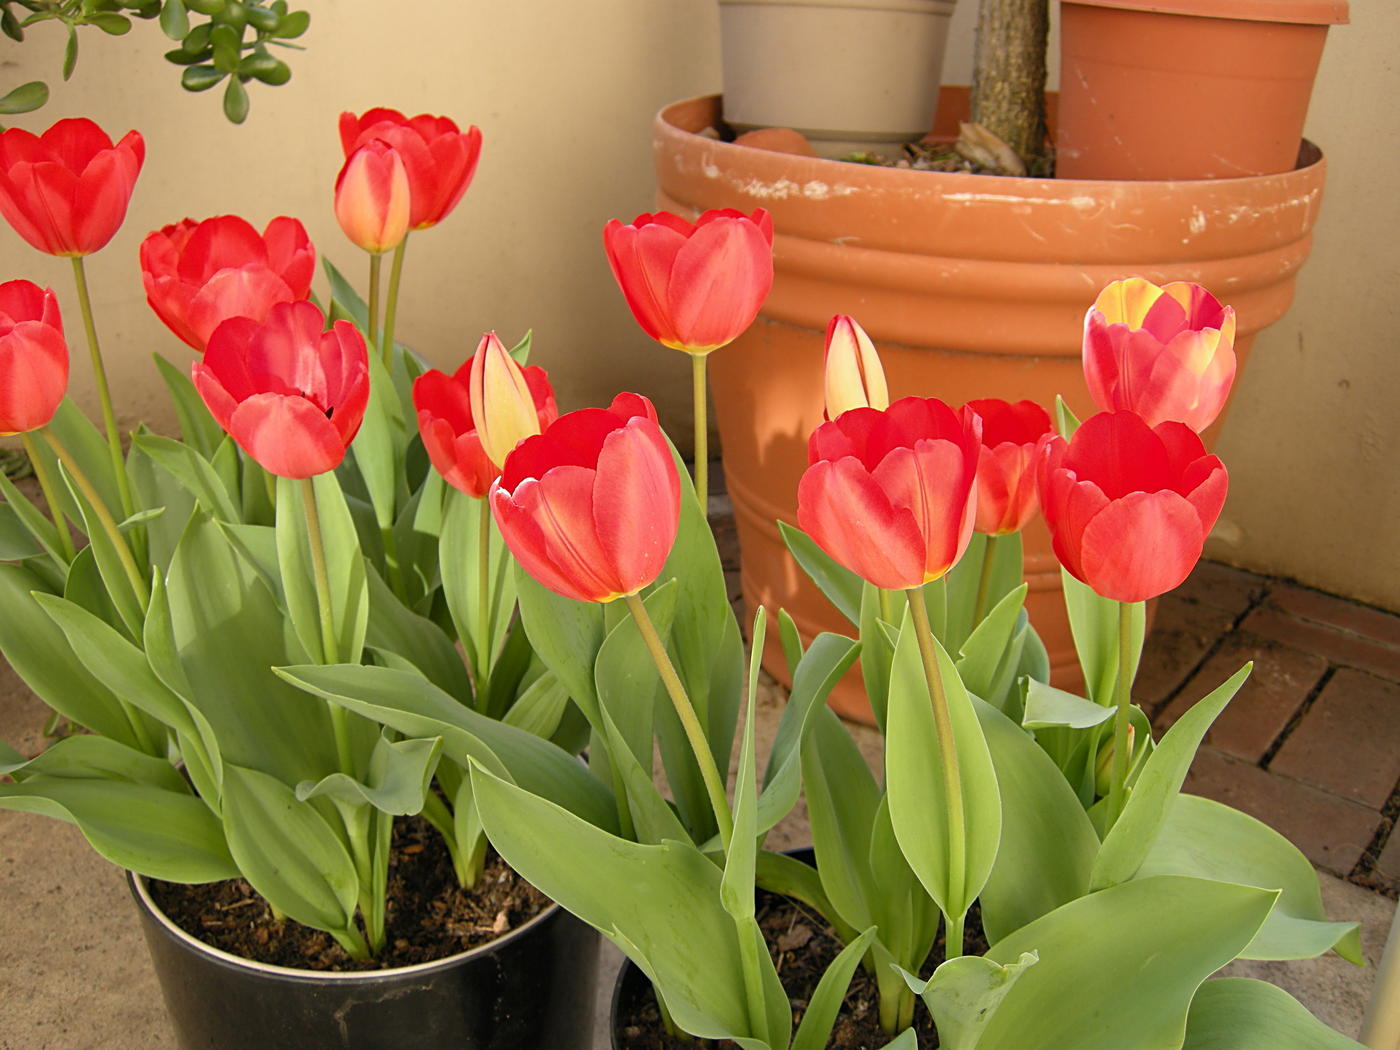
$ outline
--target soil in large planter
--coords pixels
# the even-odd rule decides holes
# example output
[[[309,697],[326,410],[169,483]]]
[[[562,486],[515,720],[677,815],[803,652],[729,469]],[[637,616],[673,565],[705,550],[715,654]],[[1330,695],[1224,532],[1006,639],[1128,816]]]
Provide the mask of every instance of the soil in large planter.
[[[279,966],[322,971],[376,970],[435,961],[490,942],[523,925],[550,905],[550,901],[490,850],[481,879],[471,891],[459,886],[447,850],[439,834],[421,816],[395,820],[386,899],[386,947],[375,959],[354,961],[329,934],[274,915],[265,900],[242,878],[195,885],[149,880],[151,896],[171,921],[200,941],[240,957]]]
[[[759,892],[756,915],[777,971],[792,1004],[794,1029],[799,1023],[820,980],[843,946],[826,922],[803,904],[775,894]],[[737,1045],[728,1040],[718,1042],[665,1033],[652,987],[638,969],[625,966],[615,1011],[615,1041],[620,1050],[734,1050]],[[876,980],[862,967],[856,968],[828,1043],[827,1050],[873,1050],[886,1045],[891,1038],[880,1029]],[[940,1045],[932,1019],[921,1000],[916,1000],[914,1023],[920,1048],[935,1048]],[[988,947],[980,920],[980,908],[974,904],[967,921],[967,946],[971,954],[984,954]],[[942,929],[920,974],[927,978],[945,958],[945,943]]]

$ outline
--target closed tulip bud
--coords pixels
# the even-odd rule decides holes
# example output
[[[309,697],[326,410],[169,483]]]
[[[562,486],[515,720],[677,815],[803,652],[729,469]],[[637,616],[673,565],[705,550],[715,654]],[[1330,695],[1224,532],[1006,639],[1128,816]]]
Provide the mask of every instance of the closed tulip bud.
[[[7,435],[29,432],[50,422],[66,391],[69,371],[69,359],[57,300],[53,292],[24,279],[0,284],[0,434]]]
[[[1099,750],[1095,766],[1095,791],[1100,796],[1107,796],[1110,790],[1113,762],[1116,751],[1114,738],[1110,735]],[[1135,728],[1130,721],[1127,730],[1127,763],[1124,768],[1131,771],[1134,754]]]
[[[335,187],[335,213],[342,228],[351,241],[371,254],[379,254],[397,247],[403,240],[409,228],[411,196],[405,165],[395,149],[382,141],[371,140],[351,153],[338,175]]]
[[[510,355],[495,333],[491,332],[483,336],[471,363],[469,390],[471,411],[483,449],[490,460],[498,469],[519,442],[541,432],[539,415],[533,394],[522,369]]]
[[[827,419],[834,419],[845,411],[863,407],[883,410],[889,407],[889,395],[882,366],[873,343],[860,325],[848,315],[836,315],[829,322],[826,334],[825,355],[825,411]]]
[[[1107,285],[1086,315],[1083,354],[1086,381],[1097,408],[1102,411],[1132,411],[1152,426],[1168,421],[1182,422],[1198,433],[1214,422],[1224,406],[1237,368],[1233,346],[1236,324],[1234,312],[1197,284],[1178,282],[1159,287],[1142,278],[1132,278]]]

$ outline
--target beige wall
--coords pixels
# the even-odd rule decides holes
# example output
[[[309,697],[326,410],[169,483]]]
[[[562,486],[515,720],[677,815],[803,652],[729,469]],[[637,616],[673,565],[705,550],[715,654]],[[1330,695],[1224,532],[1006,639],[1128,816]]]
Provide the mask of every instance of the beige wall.
[[[148,137],[148,158],[127,225],[91,265],[101,326],[110,349],[124,423],[171,424],[147,354],[154,348],[183,361],[189,352],[167,335],[143,304],[135,262],[136,245],[149,229],[179,219],[234,211],[258,223],[283,212],[303,219],[320,249],[362,282],[364,257],[345,242],[332,217],[330,188],[339,163],[336,115],[377,105],[444,114],[482,127],[486,142],[479,176],[459,209],[438,229],[414,236],[409,253],[399,333],[437,364],[455,367],[487,327],[513,338],[533,326],[539,362],[550,368],[565,408],[604,401],[623,387],[656,397],[670,430],[682,441],[689,430],[687,363],[641,338],[612,284],[598,243],[601,224],[651,206],[648,121],[661,103],[720,86],[715,0],[594,0],[590,2],[489,4],[474,0],[420,0],[402,5],[302,0],[314,17],[306,52],[292,55],[294,79],[282,89],[254,88],[252,116],[241,129],[222,121],[215,97],[186,95],[158,54],[168,46],[151,24],[117,42],[89,32],[73,83],[58,82],[59,35],[40,28],[23,48],[4,42],[4,86],[41,76],[57,89],[48,108],[13,122],[38,131],[60,116],[88,114],[116,133],[136,126]],[[1395,333],[1400,330],[1400,118],[1395,114],[1400,7],[1378,0],[1355,0],[1352,25],[1332,31],[1307,129],[1329,156],[1329,185],[1313,252],[1290,315],[1259,338],[1219,450],[1232,471],[1233,492],[1210,553],[1216,557],[1400,610],[1400,430]],[[33,254],[7,229],[0,229],[0,279],[23,276],[53,284],[68,301],[68,264]],[[975,5],[965,0],[954,18],[945,80],[968,81]],[[75,367],[75,393],[92,402],[86,367]],[[383,22],[384,10],[419,13]]]

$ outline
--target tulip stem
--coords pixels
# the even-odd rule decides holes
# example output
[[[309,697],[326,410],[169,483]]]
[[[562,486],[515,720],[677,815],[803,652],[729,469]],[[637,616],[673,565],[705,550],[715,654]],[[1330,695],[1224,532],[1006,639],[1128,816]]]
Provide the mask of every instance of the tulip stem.
[[[988,596],[998,544],[1000,537],[995,535],[986,535],[985,540],[974,609],[970,629],[974,631],[987,612]]]
[[[387,291],[382,342],[385,361],[388,366],[392,360],[397,306],[401,276],[408,235],[406,234],[394,251]]]
[[[71,564],[76,553],[66,519],[56,498],[56,489],[46,463],[40,456],[30,434],[26,432],[20,435],[24,450],[30,461],[57,530],[59,545],[66,562]]]
[[[91,506],[103,530],[107,535],[142,610],[149,606],[149,590],[143,572],[138,566],[132,551],[116,520],[98,491],[59,438],[47,426],[38,430]]]
[[[304,478],[301,487],[318,608],[322,646],[322,663],[328,665],[339,662],[339,658],[326,558],[313,478]],[[340,771],[353,775],[346,710],[336,704],[328,704],[333,729]]]
[[[82,256],[73,256],[72,260],[76,286],[87,339],[92,367],[98,391],[111,460],[120,496],[124,518],[134,514],[134,504],[125,467],[120,436],[115,418],[110,390],[96,331]]]
[[[373,252],[370,256],[369,281],[367,303],[368,316],[367,335],[370,342],[380,348],[386,370],[391,364],[391,358],[388,349],[382,345],[380,333],[378,328],[380,275],[382,259],[382,254]]]
[[[707,354],[691,354],[694,415],[694,464],[693,475],[696,494],[702,511],[708,520],[708,438],[706,372]]]
[[[947,800],[949,885],[947,900],[960,903],[964,892],[964,876],[966,864],[966,818],[958,758],[946,693],[935,650],[935,644],[921,588],[915,587],[906,591],[935,721]],[[963,932],[966,908],[955,917],[945,911],[946,935],[946,959],[953,959],[963,955]]]
[[[483,498],[478,501],[480,505],[478,559],[478,628],[476,641],[477,657],[477,709],[483,713],[487,712],[490,671],[492,604],[491,600],[490,537],[492,518],[489,499]]]
[[[1111,829],[1121,815],[1125,802],[1126,779],[1129,767],[1128,734],[1130,722],[1132,674],[1131,629],[1134,602],[1118,602],[1118,665],[1115,693],[1114,742],[1106,828]]]
[[[638,594],[632,593],[624,598],[665,685],[688,739],[707,790],[718,828],[723,851],[727,854],[733,834],[732,817],[725,791],[725,786],[696,713],[665,648],[658,635],[642,600]]]

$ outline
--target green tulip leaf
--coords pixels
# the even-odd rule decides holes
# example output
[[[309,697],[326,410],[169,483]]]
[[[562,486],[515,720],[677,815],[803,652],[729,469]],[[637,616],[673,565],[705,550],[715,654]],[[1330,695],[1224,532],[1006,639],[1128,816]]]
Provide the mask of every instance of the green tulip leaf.
[[[552,671],[547,671],[525,688],[501,720],[506,723],[545,739],[550,739],[559,728],[568,707],[569,697],[567,691]]]
[[[97,510],[82,491],[73,483],[66,467],[60,464],[59,471],[77,500],[85,530],[89,537],[89,548],[101,578],[105,595],[115,609],[120,620],[132,637],[140,635],[145,613],[143,596],[137,592],[136,583],[128,573],[123,555],[135,562],[130,538],[112,534],[102,524]],[[138,571],[144,573],[138,564]]]
[[[1096,889],[1124,882],[1132,878],[1147,857],[1166,818],[1175,801],[1199,746],[1210,726],[1248,677],[1253,664],[1247,664],[1228,680],[1190,708],[1167,732],[1148,759],[1130,793],[1124,811],[1103,842],[1091,876],[1091,888]]]
[[[1093,728],[1111,720],[1114,714],[1114,707],[1104,706],[1041,682],[1032,680],[1028,683],[1022,726],[1027,729],[1036,730],[1064,728],[1078,730]]]
[[[0,471],[0,495],[4,502],[0,504],[0,561],[21,561],[43,551],[49,553],[55,565],[67,569],[55,524],[18,491],[3,471]]]
[[[957,774],[962,803],[962,828],[950,828],[950,800],[927,682],[911,617],[906,614],[892,665],[888,732],[886,740],[887,790],[893,828],[908,863],[945,915],[962,916],[986,883],[999,847],[1002,819],[996,771],[973,704],[946,651],[934,638],[933,645],[958,761]],[[964,847],[960,865],[950,852],[950,834],[960,835]]]
[[[352,284],[331,261],[328,257],[322,256],[322,265],[330,287],[333,305],[341,307],[348,317],[362,332],[368,330],[368,307]]]
[[[575,601],[557,594],[536,581],[517,563],[514,570],[521,619],[534,650],[549,669],[554,672],[594,729],[600,728],[599,705],[593,673],[595,662],[606,636],[604,609],[597,603]]]
[[[975,1050],[981,1036],[999,1006],[1025,971],[1039,961],[1036,952],[1025,952],[1014,962],[1004,965],[987,958],[966,956],[944,961],[927,982],[904,970],[900,971],[909,988],[923,999],[933,1017],[938,1034],[940,1050]]]
[[[596,691],[602,708],[609,716],[638,763],[650,771],[654,751],[653,718],[658,701],[669,704],[669,698],[662,700],[663,688],[657,667],[635,621],[629,616],[617,623],[600,647],[594,668]],[[661,643],[665,645],[671,633],[679,590],[674,580],[650,592],[643,602]]]
[[[873,926],[848,943],[827,968],[810,999],[806,1010],[791,1043],[791,1050],[822,1050],[827,1044],[854,971],[876,934]]]
[[[860,625],[864,581],[855,573],[835,561],[805,532],[785,522],[779,521],[777,525],[788,551],[806,574],[843,616],[856,626]]]
[[[11,773],[20,781],[39,776],[66,779],[114,781],[145,785],[176,793],[189,794],[188,785],[168,760],[129,747],[107,738],[90,734],[83,734],[58,741]]]
[[[297,801],[318,797],[326,797],[351,806],[369,805],[384,813],[394,815],[413,815],[420,812],[442,749],[442,738],[392,741],[382,734],[371,758],[368,782],[363,782],[343,773],[333,773],[315,783],[304,781],[295,787]]]
[[[967,654],[966,646],[982,620],[991,614],[1006,596],[1014,592],[1022,583],[1022,553],[1019,533],[992,539],[982,534],[974,533],[963,556],[942,579],[945,614],[943,625],[935,634],[950,653]],[[982,614],[978,618],[979,597]],[[992,564],[983,567],[989,557]],[[980,644],[990,646],[989,639]]]
[[[802,658],[805,648],[800,633],[795,622],[785,609],[779,609],[778,617],[780,641],[790,676],[795,675],[796,669]]]
[[[176,412],[182,442],[206,459],[210,458],[226,436],[223,430],[209,412],[186,370],[179,368],[159,354],[153,354],[153,359],[158,371],[170,394]]]
[[[365,641],[371,649],[401,656],[436,686],[452,696],[466,699],[471,696],[471,685],[466,669],[456,648],[443,630],[431,620],[417,614],[400,602],[378,573],[372,572],[367,574],[369,602]]]
[[[1205,978],[1235,957],[1255,935],[1274,903],[1275,892],[1186,877],[1161,876],[1130,882],[1077,899],[1032,922],[994,945],[985,958],[1007,966],[1033,951],[1040,961],[1022,974],[988,1023],[976,1050],[1026,1050],[1028,1033],[1034,1033],[1037,1046],[1098,1050],[1176,1050],[1181,1047],[1192,998]]]
[[[1357,965],[1364,965],[1356,922],[1327,922],[1315,870],[1305,856],[1283,836],[1258,820],[1221,803],[1183,793],[1175,798],[1151,849],[1138,872],[1139,877],[1174,874],[1193,876],[1281,891],[1278,902],[1256,937],[1242,953],[1243,958],[1273,960],[1311,958],[1332,950]]]
[[[755,751],[756,698],[761,656],[766,633],[766,610],[760,606],[754,619],[746,708],[739,760],[734,783],[734,798],[732,806],[732,833],[725,859],[721,888],[721,902],[730,915],[737,919],[752,919],[755,913],[755,881],[757,845],[757,769]]]
[[[350,448],[354,463],[362,478],[370,498],[380,530],[388,529],[393,524],[398,496],[398,466],[402,461],[407,438],[402,407],[395,392],[391,376],[375,346],[379,337],[377,333],[370,333],[367,340],[372,346],[369,354],[370,394],[362,424]]]
[[[1202,986],[1192,1002],[1182,1050],[1364,1050],[1361,1044],[1328,1028],[1284,990],[1262,981],[1231,978],[1210,981]]]
[[[811,836],[823,889],[839,917],[849,926],[859,929],[873,924],[872,900],[876,890],[870,866],[869,845],[882,794],[863,756],[843,724],[831,710],[823,706],[813,710],[801,744],[802,778],[807,802]]]
[[[962,647],[956,666],[967,690],[974,695],[993,703],[997,702],[996,685],[998,678],[1004,678],[1003,665],[1010,659],[1013,663],[1020,656],[1011,652],[1028,588],[1028,584],[1022,584],[1006,593],[974,628]]]
[[[1099,704],[1112,705],[1118,677],[1118,641],[1119,603],[1099,595],[1062,568],[1061,574],[1064,597],[1076,650],[1084,675],[1089,698]],[[1145,633],[1145,602],[1132,603],[1130,651],[1133,655],[1133,673],[1141,652]]]
[[[1061,395],[1056,395],[1054,410],[1055,431],[1067,441],[1071,438],[1080,425],[1080,421]]]
[[[199,503],[208,514],[223,522],[239,522],[239,513],[226,486],[205,457],[189,445],[154,434],[141,434],[133,439],[134,446],[177,480]]]
[[[882,734],[885,730],[890,682],[890,671],[895,645],[889,635],[899,627],[888,624],[882,617],[882,604],[888,600],[891,592],[886,592],[866,582],[862,592],[859,635],[862,647],[860,662],[863,681],[873,716]]]

